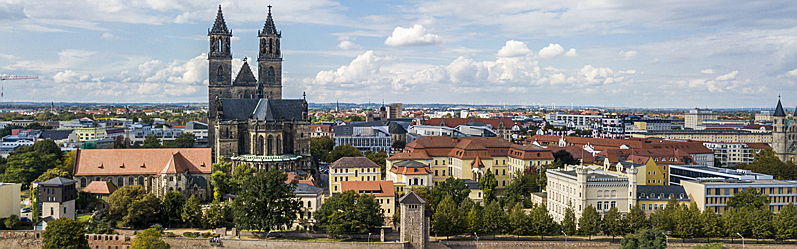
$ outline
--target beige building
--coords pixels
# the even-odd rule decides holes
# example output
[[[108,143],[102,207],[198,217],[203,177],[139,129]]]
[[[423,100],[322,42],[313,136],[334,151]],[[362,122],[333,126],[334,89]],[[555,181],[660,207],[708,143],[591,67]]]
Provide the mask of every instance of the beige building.
[[[753,132],[738,130],[673,130],[671,131],[660,131],[640,133],[637,133],[630,135],[634,138],[654,138],[676,140],[688,140],[719,143],[770,143],[773,141],[773,137],[772,133],[766,132]]]
[[[572,208],[576,217],[580,217],[586,207],[590,205],[596,208],[600,214],[607,212],[612,207],[616,207],[620,213],[627,213],[636,202],[637,183],[636,168],[627,169],[625,174],[604,171],[598,167],[577,167],[562,169],[552,169],[546,171],[547,181],[547,206],[549,213],[555,221],[561,222],[568,207]]]
[[[771,180],[746,180],[725,179],[721,180],[682,180],[680,183],[684,188],[690,199],[695,202],[701,211],[708,209],[718,213],[724,213],[727,207],[727,201],[735,194],[753,188],[769,197],[770,210],[774,212],[779,212],[782,207],[791,203],[797,203],[797,181]]]
[[[397,192],[400,195],[413,188],[422,187],[432,187],[434,181],[433,180],[431,169],[427,164],[412,160],[399,160],[391,163],[391,167],[386,174],[386,180],[393,182]]]
[[[405,152],[393,154],[387,161],[387,167],[392,168],[393,163],[410,160],[430,166],[430,173],[434,182],[432,186],[444,181],[449,177],[479,181],[488,171],[495,176],[498,183],[497,189],[503,189],[509,184],[515,172],[521,172],[531,168],[538,169],[542,166],[553,162],[554,158],[550,149],[531,145],[526,146],[513,144],[499,137],[458,137],[436,136],[424,136],[413,141],[405,147]]]
[[[321,207],[323,199],[323,189],[314,186],[309,184],[299,183],[296,187],[293,192],[301,204],[301,209],[296,220],[293,225],[293,229],[299,229],[314,230],[318,223],[315,214]]]
[[[78,150],[75,163],[74,178],[78,183],[78,188],[83,188],[93,181],[109,181],[119,188],[129,185],[142,185],[145,190],[158,196],[162,196],[167,192],[172,190],[181,191],[185,196],[196,195],[203,198],[208,197],[211,168],[211,150],[207,148],[161,148],[157,149],[98,149]]]
[[[106,138],[108,134],[105,129],[106,128],[96,127],[97,128],[91,127],[93,128],[77,128],[73,130],[71,136],[78,141],[85,141]]]
[[[691,129],[696,129],[697,127],[702,125],[704,120],[713,119],[717,119],[718,115],[712,111],[708,109],[702,109],[697,108],[690,110],[684,114],[684,127]]]
[[[365,157],[343,157],[334,162],[330,165],[329,176],[329,183],[330,193],[342,193],[341,182],[350,181],[377,181],[381,180],[381,167],[369,159]]]
[[[20,191],[22,184],[16,183],[0,183],[0,201],[0,210],[0,219],[8,217],[12,215],[20,216]]]

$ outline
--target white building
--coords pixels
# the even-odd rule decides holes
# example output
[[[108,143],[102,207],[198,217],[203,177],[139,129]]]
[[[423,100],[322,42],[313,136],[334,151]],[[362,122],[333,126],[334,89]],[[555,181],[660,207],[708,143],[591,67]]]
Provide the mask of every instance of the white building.
[[[586,207],[590,205],[596,208],[600,214],[607,212],[612,207],[616,207],[620,213],[627,213],[636,202],[636,182],[636,168],[627,169],[625,174],[604,171],[599,169],[591,169],[587,167],[575,167],[577,168],[553,169],[546,171],[547,181],[547,209],[555,221],[561,222],[568,207],[572,208],[576,217],[580,217]]]
[[[684,127],[691,129],[697,129],[702,125],[704,120],[711,119],[717,119],[718,115],[709,109],[702,109],[696,108],[688,111],[684,116]]]
[[[558,124],[564,123],[564,126],[571,128],[582,130],[593,129],[594,125],[600,123],[602,118],[605,116],[601,115],[592,115],[570,114],[563,114],[558,112],[556,113],[551,113],[547,115],[546,120],[555,126]]]

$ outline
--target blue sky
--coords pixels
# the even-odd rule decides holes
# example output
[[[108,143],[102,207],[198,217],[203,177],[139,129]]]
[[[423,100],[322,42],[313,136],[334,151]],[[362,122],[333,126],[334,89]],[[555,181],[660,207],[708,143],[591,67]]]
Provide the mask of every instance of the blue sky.
[[[278,29],[283,32],[284,67],[283,72],[284,98],[298,98],[305,91],[310,102],[369,102],[582,105],[645,107],[771,107],[781,93],[787,106],[797,105],[797,1],[756,1],[684,0],[672,1],[464,0],[396,1],[367,0],[213,1],[177,0],[83,0],[67,1],[45,0],[0,0],[0,74],[39,74],[40,80],[3,82],[4,94],[0,101],[153,102],[207,102],[207,30],[212,25],[218,4],[222,5],[227,23],[234,33],[232,47],[236,72],[243,57],[256,58],[257,33],[266,18],[266,5],[271,4]]]

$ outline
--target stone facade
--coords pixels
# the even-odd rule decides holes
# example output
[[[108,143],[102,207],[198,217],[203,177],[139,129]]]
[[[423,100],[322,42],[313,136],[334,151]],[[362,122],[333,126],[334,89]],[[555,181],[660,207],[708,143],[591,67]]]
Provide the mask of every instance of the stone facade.
[[[797,118],[794,114],[789,115],[785,112],[779,98],[774,114],[772,115],[773,123],[772,141],[771,144],[773,150],[782,161],[795,161],[797,158],[797,122]]]
[[[259,45],[258,54],[258,70],[256,79],[246,59],[237,76],[233,79],[231,69],[232,54],[230,48],[230,40],[233,31],[228,30],[220,6],[215,23],[208,33],[210,48],[208,56],[209,66],[209,109],[208,113],[209,127],[208,139],[213,152],[214,162],[224,158],[239,163],[247,164],[259,169],[313,170],[309,143],[311,135],[307,113],[307,102],[303,99],[282,99],[282,57],[280,45],[281,32],[277,31],[270,9],[263,29],[258,32]]]
[[[429,230],[430,220],[426,215],[425,202],[422,198],[413,192],[409,192],[399,200],[401,210],[400,233],[400,241],[403,242],[410,243],[408,248],[417,249],[425,249],[429,247]]]

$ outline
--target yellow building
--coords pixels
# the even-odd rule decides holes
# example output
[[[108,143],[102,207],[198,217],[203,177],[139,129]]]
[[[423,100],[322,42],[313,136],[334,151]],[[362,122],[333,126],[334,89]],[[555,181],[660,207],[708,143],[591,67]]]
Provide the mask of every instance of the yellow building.
[[[683,180],[679,182],[684,188],[690,199],[694,200],[701,211],[708,209],[718,213],[724,213],[727,207],[726,203],[734,194],[751,189],[755,189],[769,197],[770,210],[774,212],[779,212],[782,207],[791,203],[797,203],[797,182],[780,180],[739,180],[733,179],[723,180],[712,179],[710,180]]]
[[[98,139],[102,139],[107,137],[107,133],[105,129],[97,127],[98,128],[77,128],[73,130],[72,135],[79,141],[84,141]]]
[[[350,191],[360,194],[366,194],[373,195],[378,203],[379,203],[385,218],[385,225],[387,226],[391,222],[396,209],[396,196],[393,182],[389,181],[345,181],[340,183],[341,192]]]
[[[20,216],[20,191],[22,184],[16,183],[0,183],[0,202],[0,219],[8,217],[12,215]]]
[[[629,161],[625,162],[620,162],[611,167],[606,168],[606,170],[624,173],[627,169],[632,167],[637,169],[637,185],[669,185],[669,169],[668,165],[661,164],[657,164],[650,156],[645,159],[637,160],[637,163]]]
[[[330,165],[329,176],[329,183],[330,193],[342,193],[340,183],[346,181],[377,181],[381,180],[381,171],[380,166],[376,164],[366,157],[343,157],[334,162]]]
[[[390,162],[390,167],[386,175],[386,180],[393,182],[397,193],[402,196],[406,189],[407,190],[419,187],[432,187],[433,183],[432,175],[430,167],[423,163],[413,160],[395,160]]]
[[[418,138],[406,146],[405,152],[395,154],[388,159],[387,164],[389,168],[397,161],[410,160],[430,166],[433,183],[432,187],[450,177],[479,181],[488,171],[495,176],[498,183],[497,189],[504,189],[510,182],[515,172],[521,172],[533,167],[538,168],[543,165],[553,163],[553,153],[547,148],[532,145],[526,146],[516,145],[497,137],[461,137],[428,136]]]
[[[637,185],[637,206],[643,211],[648,214],[655,212],[657,210],[666,208],[667,204],[671,198],[675,198],[680,205],[689,205],[690,200],[683,187],[682,186],[668,185],[667,186],[661,185]]]

